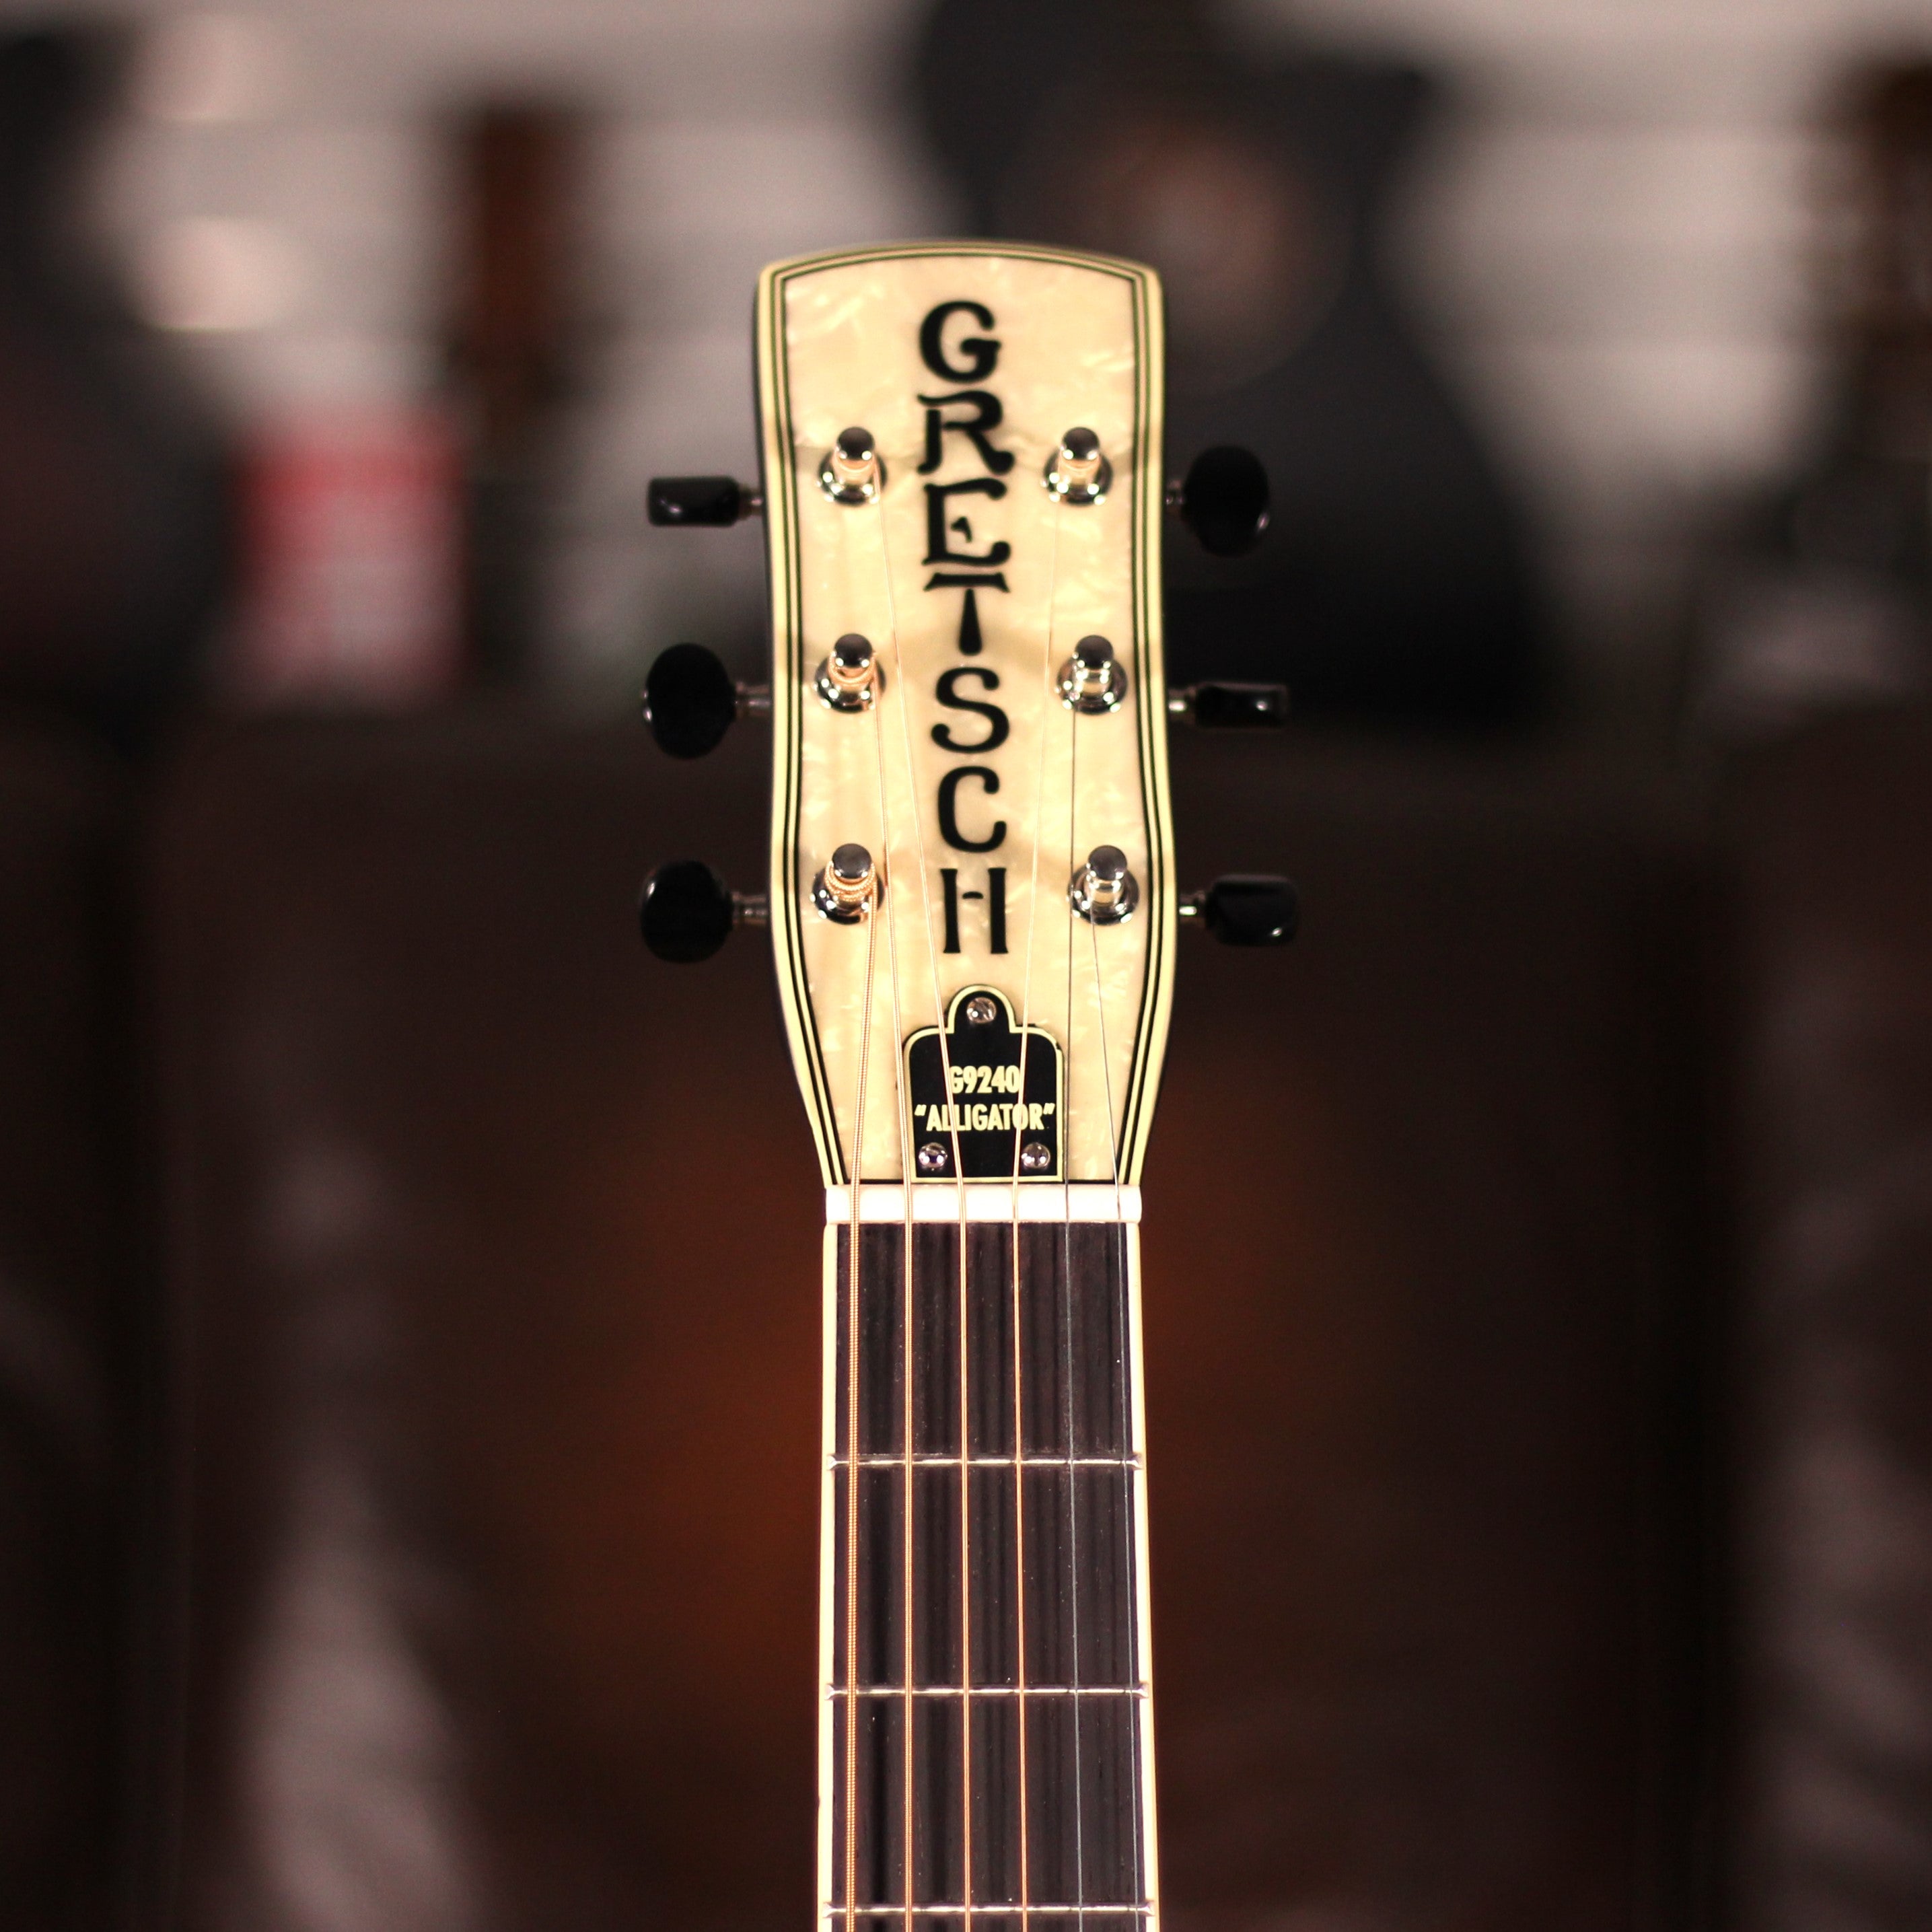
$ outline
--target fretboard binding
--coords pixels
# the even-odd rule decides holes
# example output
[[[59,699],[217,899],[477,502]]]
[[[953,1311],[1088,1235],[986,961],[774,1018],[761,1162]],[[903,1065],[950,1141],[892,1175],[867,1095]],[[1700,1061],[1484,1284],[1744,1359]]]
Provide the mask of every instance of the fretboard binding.
[[[1028,1456],[1018,1459],[1018,1466],[1028,1468],[1098,1468],[1141,1470],[1144,1460],[1137,1454],[1122,1456]],[[858,1464],[862,1468],[904,1468],[908,1459],[902,1455],[884,1454],[860,1456]],[[962,1460],[958,1456],[918,1453],[909,1460],[914,1467],[958,1468]],[[976,1468],[1010,1469],[1016,1466],[1014,1457],[1010,1456],[975,1456],[964,1459],[964,1466]],[[848,1459],[842,1455],[828,1458],[827,1466],[837,1470],[847,1467]]]
[[[1017,1686],[974,1686],[969,1690],[957,1686],[915,1686],[910,1694],[922,1697],[977,1698],[1027,1696],[1090,1697],[1106,1696],[1144,1698],[1148,1694],[1144,1684],[1074,1686],[1028,1684],[1022,1689]],[[829,1699],[842,1700],[849,1695],[885,1699],[900,1699],[908,1694],[902,1685],[870,1684],[849,1687],[842,1684],[827,1684],[825,1694]]]

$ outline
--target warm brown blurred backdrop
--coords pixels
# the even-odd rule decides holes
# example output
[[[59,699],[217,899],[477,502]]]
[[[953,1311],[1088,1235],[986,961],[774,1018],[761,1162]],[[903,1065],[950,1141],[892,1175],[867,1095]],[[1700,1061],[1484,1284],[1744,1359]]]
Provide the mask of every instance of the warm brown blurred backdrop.
[[[695,636],[748,670],[760,652],[758,533],[646,530],[648,475],[752,466],[748,296],[763,262],[818,246],[959,230],[1061,238],[1154,260],[1173,309],[1173,456],[1235,439],[1266,456],[1277,513],[1256,556],[1215,574],[1176,544],[1168,620],[1178,667],[1291,682],[1296,726],[1267,743],[1176,737],[1182,868],[1295,873],[1307,929],[1288,956],[1188,949],[1147,1193],[1148,1373],[1165,1878],[1175,1932],[1888,1932],[1932,1923],[1932,1458],[1916,1392],[1932,1364],[1932,33],[1900,0],[1504,7],[1491,0],[850,0],[0,10],[0,1924],[28,1932],[488,1932],[703,1921],[730,1932],[802,1924],[809,1910],[820,1197],[758,943],[676,970],[640,954],[631,907],[646,866],[687,853],[754,877],[765,801],[757,726],[698,766],[669,765],[626,716],[654,651]]]

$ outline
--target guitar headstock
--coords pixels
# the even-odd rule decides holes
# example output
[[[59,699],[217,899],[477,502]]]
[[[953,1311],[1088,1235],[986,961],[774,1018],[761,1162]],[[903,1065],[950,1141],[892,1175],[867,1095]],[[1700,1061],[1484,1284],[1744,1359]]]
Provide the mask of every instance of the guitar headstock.
[[[736,688],[709,654],[677,646],[654,665],[646,708],[666,748],[687,755],[714,744],[736,714],[768,704],[774,738],[769,916],[793,1058],[830,1186],[865,1182],[1137,1183],[1167,1028],[1178,914],[1193,913],[1240,944],[1276,944],[1293,930],[1293,898],[1282,881],[1230,880],[1184,907],[1174,882],[1166,740],[1172,715],[1238,726],[1280,721],[1279,688],[1216,686],[1170,699],[1162,656],[1162,381],[1161,292],[1151,271],[1125,262],[1019,244],[952,243],[869,248],[776,264],[760,279],[756,317],[763,478],[757,491],[722,478],[671,479],[652,484],[654,522],[722,524],[762,508],[766,523],[772,659],[770,694]],[[700,958],[758,907],[689,861],[660,872],[646,894],[646,934],[666,957]],[[1236,553],[1265,523],[1266,484],[1252,457],[1223,448],[1198,461],[1178,505],[1210,550]]]

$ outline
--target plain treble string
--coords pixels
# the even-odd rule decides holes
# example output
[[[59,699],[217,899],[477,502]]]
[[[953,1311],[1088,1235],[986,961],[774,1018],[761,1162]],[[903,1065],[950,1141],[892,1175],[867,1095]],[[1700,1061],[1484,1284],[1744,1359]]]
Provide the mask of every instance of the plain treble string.
[[[1018,1202],[1022,1130],[1015,1123],[1010,1178],[1010,1258],[1012,1348],[1017,1711],[1021,1870],[1020,1904],[1022,1932],[1029,1932],[1032,1912],[1028,1746],[1027,1736],[1027,1581],[1024,1471],[1024,1312]],[[1044,824],[1045,755],[1051,716],[1061,506],[1057,496],[1052,499],[1048,579],[1040,676],[1035,692],[1039,710],[1021,1020],[1018,1053],[1022,1098],[1028,1091],[1031,1054],[1030,1000],[1034,944],[1039,914],[1039,856]],[[1056,1114],[1061,1148],[1061,1185],[1065,1186],[1066,1121]]]
[[[914,832],[922,934],[928,962],[956,1190],[958,1272],[961,1674],[962,1856],[964,1906],[969,1921],[972,1910],[972,1813],[970,1557],[969,1454],[970,1319],[965,1193],[959,1126],[950,1103],[952,1090],[950,1047],[940,983],[930,881],[922,820],[916,805],[910,814]],[[916,800],[919,785],[911,740],[910,689],[905,680],[882,490],[874,499],[881,574],[887,602],[889,645],[909,798]],[[909,1138],[901,1147],[904,1251],[909,1285],[914,1245],[916,1149]],[[905,1818],[905,1888],[909,1914],[912,1888],[912,1819],[910,1808]],[[913,1740],[909,1727],[902,1745],[903,1764],[912,1764]],[[896,1050],[902,1060],[906,1046],[902,1030]],[[905,1533],[910,1548],[911,1522],[908,1515]]]
[[[1084,1907],[1085,1898],[1084,1768],[1078,1700],[1081,1682],[1078,1526],[1073,1460],[1075,1448],[1074,1365],[1076,1341],[1074,1312],[1075,1291],[1070,1220],[1061,1228],[1061,1289],[1065,1312],[1065,1395],[1066,1504],[1070,1568],[1067,1580],[1071,1628],[1072,1683],[1075,1694],[1072,1738],[1076,1904]],[[1070,883],[1078,865],[1078,755],[1079,712],[1068,706],[1067,874]],[[1070,1066],[1072,1053],[1074,1003],[1075,915],[1070,911],[1067,938],[1064,1036]],[[1070,1072],[1062,1145],[1071,1145],[1072,1081]]]
[[[845,1686],[844,1890],[847,1932],[855,1932],[857,1826],[858,1604],[859,1490],[860,1480],[861,1222],[860,1218],[871,1016],[878,920],[868,919],[851,1165],[851,1201],[848,1232],[846,1438]]]
[[[907,1186],[902,1232],[902,1534],[901,1586],[902,1598],[902,1806],[905,1932],[912,1932],[915,1856],[914,1657],[915,1641],[915,1490],[912,1368],[914,1345],[914,1249],[910,1186]],[[892,896],[896,869],[892,862],[892,840],[885,756],[883,714],[884,694],[875,688],[872,712],[880,830],[879,858],[875,866],[875,917],[887,920],[889,976],[890,979],[898,1150],[902,1180],[909,1180],[912,1150],[904,1060],[896,920]],[[857,1227],[858,1202],[855,1194],[854,1226]]]

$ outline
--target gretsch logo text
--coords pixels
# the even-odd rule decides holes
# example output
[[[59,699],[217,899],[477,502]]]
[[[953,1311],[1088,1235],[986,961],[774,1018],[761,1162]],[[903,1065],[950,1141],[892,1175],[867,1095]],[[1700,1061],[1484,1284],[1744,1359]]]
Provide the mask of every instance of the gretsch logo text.
[[[963,386],[916,396],[924,414],[923,459],[918,468],[926,489],[926,565],[934,567],[924,587],[927,593],[962,592],[956,646],[962,658],[977,657],[983,647],[978,592],[1009,591],[1004,568],[1013,556],[1010,542],[975,531],[973,517],[982,504],[1005,498],[1015,456],[992,440],[1004,417],[1000,398],[987,384],[996,371],[1001,350],[992,310],[976,301],[958,299],[939,303],[923,317],[917,335],[922,364],[944,384]],[[962,714],[962,722],[935,724],[931,737],[944,751],[968,760],[948,768],[938,781],[935,803],[941,838],[960,854],[992,854],[1004,844],[1008,826],[987,804],[1001,789],[998,767],[986,761],[1010,736],[1010,719],[992,697],[1000,682],[991,667],[967,662],[947,666],[937,677],[934,696],[940,708]],[[982,912],[982,932],[990,952],[1006,952],[1004,866],[970,868],[942,867],[946,953],[960,952],[962,920]],[[963,461],[974,473],[940,476]]]

